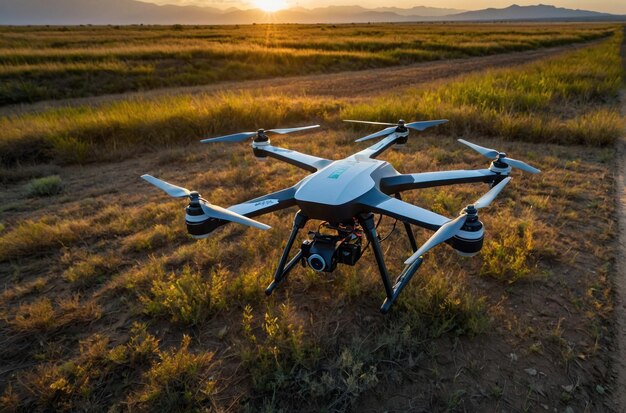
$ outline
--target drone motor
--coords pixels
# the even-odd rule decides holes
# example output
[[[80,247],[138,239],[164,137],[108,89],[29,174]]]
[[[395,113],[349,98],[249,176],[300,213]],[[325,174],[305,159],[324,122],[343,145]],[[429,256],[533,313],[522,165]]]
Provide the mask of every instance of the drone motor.
[[[484,238],[484,227],[482,222],[478,218],[477,209],[472,205],[468,205],[464,210],[467,215],[465,223],[453,238],[450,239],[449,243],[460,256],[469,257],[475,256],[482,249]]]

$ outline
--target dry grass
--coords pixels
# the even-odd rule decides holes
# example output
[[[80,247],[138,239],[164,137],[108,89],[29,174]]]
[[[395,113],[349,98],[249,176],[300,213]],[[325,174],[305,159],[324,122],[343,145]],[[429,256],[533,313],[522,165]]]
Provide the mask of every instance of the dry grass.
[[[311,73],[323,73],[379,67],[450,58],[485,55],[586,41],[607,36],[613,28],[605,24],[578,26],[566,24],[551,27],[529,24],[517,26],[514,30],[502,25],[475,25],[459,24],[449,25],[379,24],[375,25],[268,25],[217,27],[188,27],[181,31],[170,27],[78,28],[0,28],[0,105],[64,97],[94,95],[168,86],[203,84],[226,80],[237,80]]]

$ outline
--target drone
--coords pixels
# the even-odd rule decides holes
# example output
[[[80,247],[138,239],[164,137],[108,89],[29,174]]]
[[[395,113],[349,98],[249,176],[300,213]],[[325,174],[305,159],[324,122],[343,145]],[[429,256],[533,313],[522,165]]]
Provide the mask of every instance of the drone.
[[[202,143],[241,142],[252,139],[251,147],[255,157],[261,160],[271,157],[299,167],[312,173],[292,186],[227,208],[212,204],[195,191],[173,185],[149,175],[141,175],[143,179],[176,198],[189,198],[185,219],[188,232],[193,238],[205,238],[218,228],[232,222],[265,230],[271,227],[251,218],[294,206],[299,208],[294,218],[292,229],[279,261],[272,281],[264,292],[269,296],[298,263],[317,272],[332,273],[339,264],[354,266],[370,245],[387,295],[379,311],[387,313],[423,262],[423,255],[439,244],[446,243],[462,256],[474,256],[481,250],[485,233],[483,224],[479,219],[478,210],[489,206],[511,179],[509,175],[513,167],[534,174],[541,171],[523,162],[510,158],[503,152],[483,147],[462,139],[458,141],[493,161],[487,169],[467,170],[453,170],[404,174],[397,172],[391,164],[376,158],[392,146],[400,147],[406,144],[411,130],[421,131],[449,121],[442,119],[426,121],[389,123],[352,120],[348,122],[388,126],[383,130],[355,140],[359,142],[385,137],[375,144],[341,160],[330,160],[271,145],[268,134],[282,135],[315,128],[319,125],[238,133],[201,140]],[[473,203],[462,209],[457,217],[452,219],[402,200],[401,193],[406,191],[461,183],[488,183],[491,189]],[[403,222],[413,254],[404,262],[405,266],[392,284],[383,253],[375,219],[375,213]],[[290,254],[299,232],[310,219],[322,221],[317,231],[310,231],[297,252],[290,259]],[[411,225],[434,231],[433,235],[422,245],[418,247]]]

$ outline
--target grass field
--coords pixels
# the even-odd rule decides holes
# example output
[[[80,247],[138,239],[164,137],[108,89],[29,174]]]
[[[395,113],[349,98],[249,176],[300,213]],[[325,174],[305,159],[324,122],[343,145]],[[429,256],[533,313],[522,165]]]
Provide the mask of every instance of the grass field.
[[[463,76],[443,84],[370,99],[345,100],[276,95],[253,99],[254,92],[135,99],[94,108],[85,106],[0,118],[3,190],[0,194],[0,278],[5,286],[0,298],[0,406],[8,410],[73,411],[77,410],[366,411],[418,408],[428,411],[565,411],[614,411],[611,370],[612,328],[611,263],[614,256],[613,143],[624,129],[617,96],[624,74],[620,61],[621,29],[604,27],[615,34],[591,47],[537,63]],[[279,161],[257,162],[246,145],[197,145],[197,137],[263,126],[285,126],[320,120],[327,129],[310,135],[275,139],[274,144],[329,158],[340,158],[364,147],[352,141],[370,129],[349,129],[339,121],[345,117],[385,121],[445,117],[452,121],[428,135],[413,134],[406,149],[386,152],[383,157],[403,172],[485,167],[488,161],[455,142],[460,135],[483,145],[498,148],[543,170],[533,177],[514,171],[514,179],[491,208],[480,215],[487,229],[484,249],[476,258],[462,259],[444,245],[431,252],[389,316],[379,316],[378,307],[384,296],[371,251],[354,267],[342,267],[329,277],[298,267],[270,299],[263,296],[296,211],[283,211],[262,217],[273,228],[266,233],[229,225],[202,242],[188,238],[182,217],[184,201],[171,201],[137,178],[145,172],[202,192],[207,199],[224,206],[291,185],[306,174]],[[452,217],[487,187],[464,185],[408,192],[404,199]],[[411,247],[398,229],[383,245],[393,272],[398,272]],[[475,39],[495,26],[451,26],[450,33]],[[564,25],[544,25],[534,33],[568,33]],[[187,28],[180,32],[167,28],[164,33],[186,45]],[[393,220],[383,219],[379,232],[384,236],[392,232]],[[11,32],[16,38],[39,35],[26,30]],[[108,33],[98,46],[107,47],[116,42]],[[72,36],[72,49],[91,45]],[[375,38],[380,27],[360,28]],[[267,27],[222,28],[254,32]],[[575,30],[596,33],[596,25]],[[430,234],[419,230],[418,242]],[[337,26],[350,33],[354,26]]]
[[[503,25],[468,26],[464,25],[405,25],[270,25],[206,27],[104,27],[0,28],[0,105],[79,96],[87,96],[171,86],[206,84],[226,80],[240,80],[312,73],[323,73],[388,66],[435,60],[518,51],[585,41],[606,37],[613,31],[605,24],[583,26],[570,24],[547,27],[529,24],[515,26],[514,31]]]

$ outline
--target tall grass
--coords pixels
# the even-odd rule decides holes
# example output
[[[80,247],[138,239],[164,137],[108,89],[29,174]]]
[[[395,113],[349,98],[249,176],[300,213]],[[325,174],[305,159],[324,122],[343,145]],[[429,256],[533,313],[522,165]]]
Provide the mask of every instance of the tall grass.
[[[328,113],[337,112],[339,103],[332,100],[315,99],[304,96],[297,97],[255,95],[247,93],[223,93],[216,96],[203,95],[170,97],[151,100],[127,100],[101,108],[80,107],[47,111],[43,113],[12,118],[0,118],[0,129],[4,129],[0,141],[0,163],[9,164],[24,161],[40,161],[54,158],[68,162],[81,162],[97,159],[106,159],[106,155],[133,147],[159,147],[197,140],[209,134],[258,128],[260,118],[267,126],[285,125],[307,119],[324,119]]]
[[[224,80],[236,80],[311,73],[322,73],[378,67],[441,59],[485,55],[586,41],[608,36],[614,29],[606,25],[519,25],[514,32],[505,26],[456,24],[452,25],[379,24],[375,25],[272,25],[186,28],[182,31],[164,27],[88,28],[0,28],[0,105],[65,97],[94,95],[168,86],[203,84]]]
[[[591,47],[562,57],[513,69],[498,70],[467,76],[450,84],[431,90],[414,90],[403,95],[401,99],[395,96],[384,97],[370,104],[359,104],[345,107],[341,112],[342,118],[378,120],[448,118],[451,122],[443,127],[456,134],[477,134],[491,136],[504,136],[508,139],[566,144],[582,144],[598,146],[611,144],[621,135],[623,127],[617,102],[617,95],[622,83],[622,70],[620,56],[620,47],[623,35],[619,31],[610,39],[595,47]]]
[[[405,91],[401,97],[390,95],[366,104],[303,96],[266,95],[247,93],[224,93],[216,95],[170,96],[148,100],[136,99],[118,102],[97,108],[85,107],[57,109],[36,114],[0,118],[0,163],[10,165],[21,162],[55,160],[72,163],[108,159],[134,148],[159,147],[193,141],[207,135],[310,121],[335,122],[339,117],[376,120],[447,118],[452,122],[442,127],[457,135],[470,134],[505,136],[510,139],[567,144],[609,145],[621,134],[622,123],[616,104],[616,95],[621,83],[621,70],[619,51],[622,33],[617,34],[600,44],[553,59],[513,69],[498,70],[464,77],[447,85],[432,89]]]

